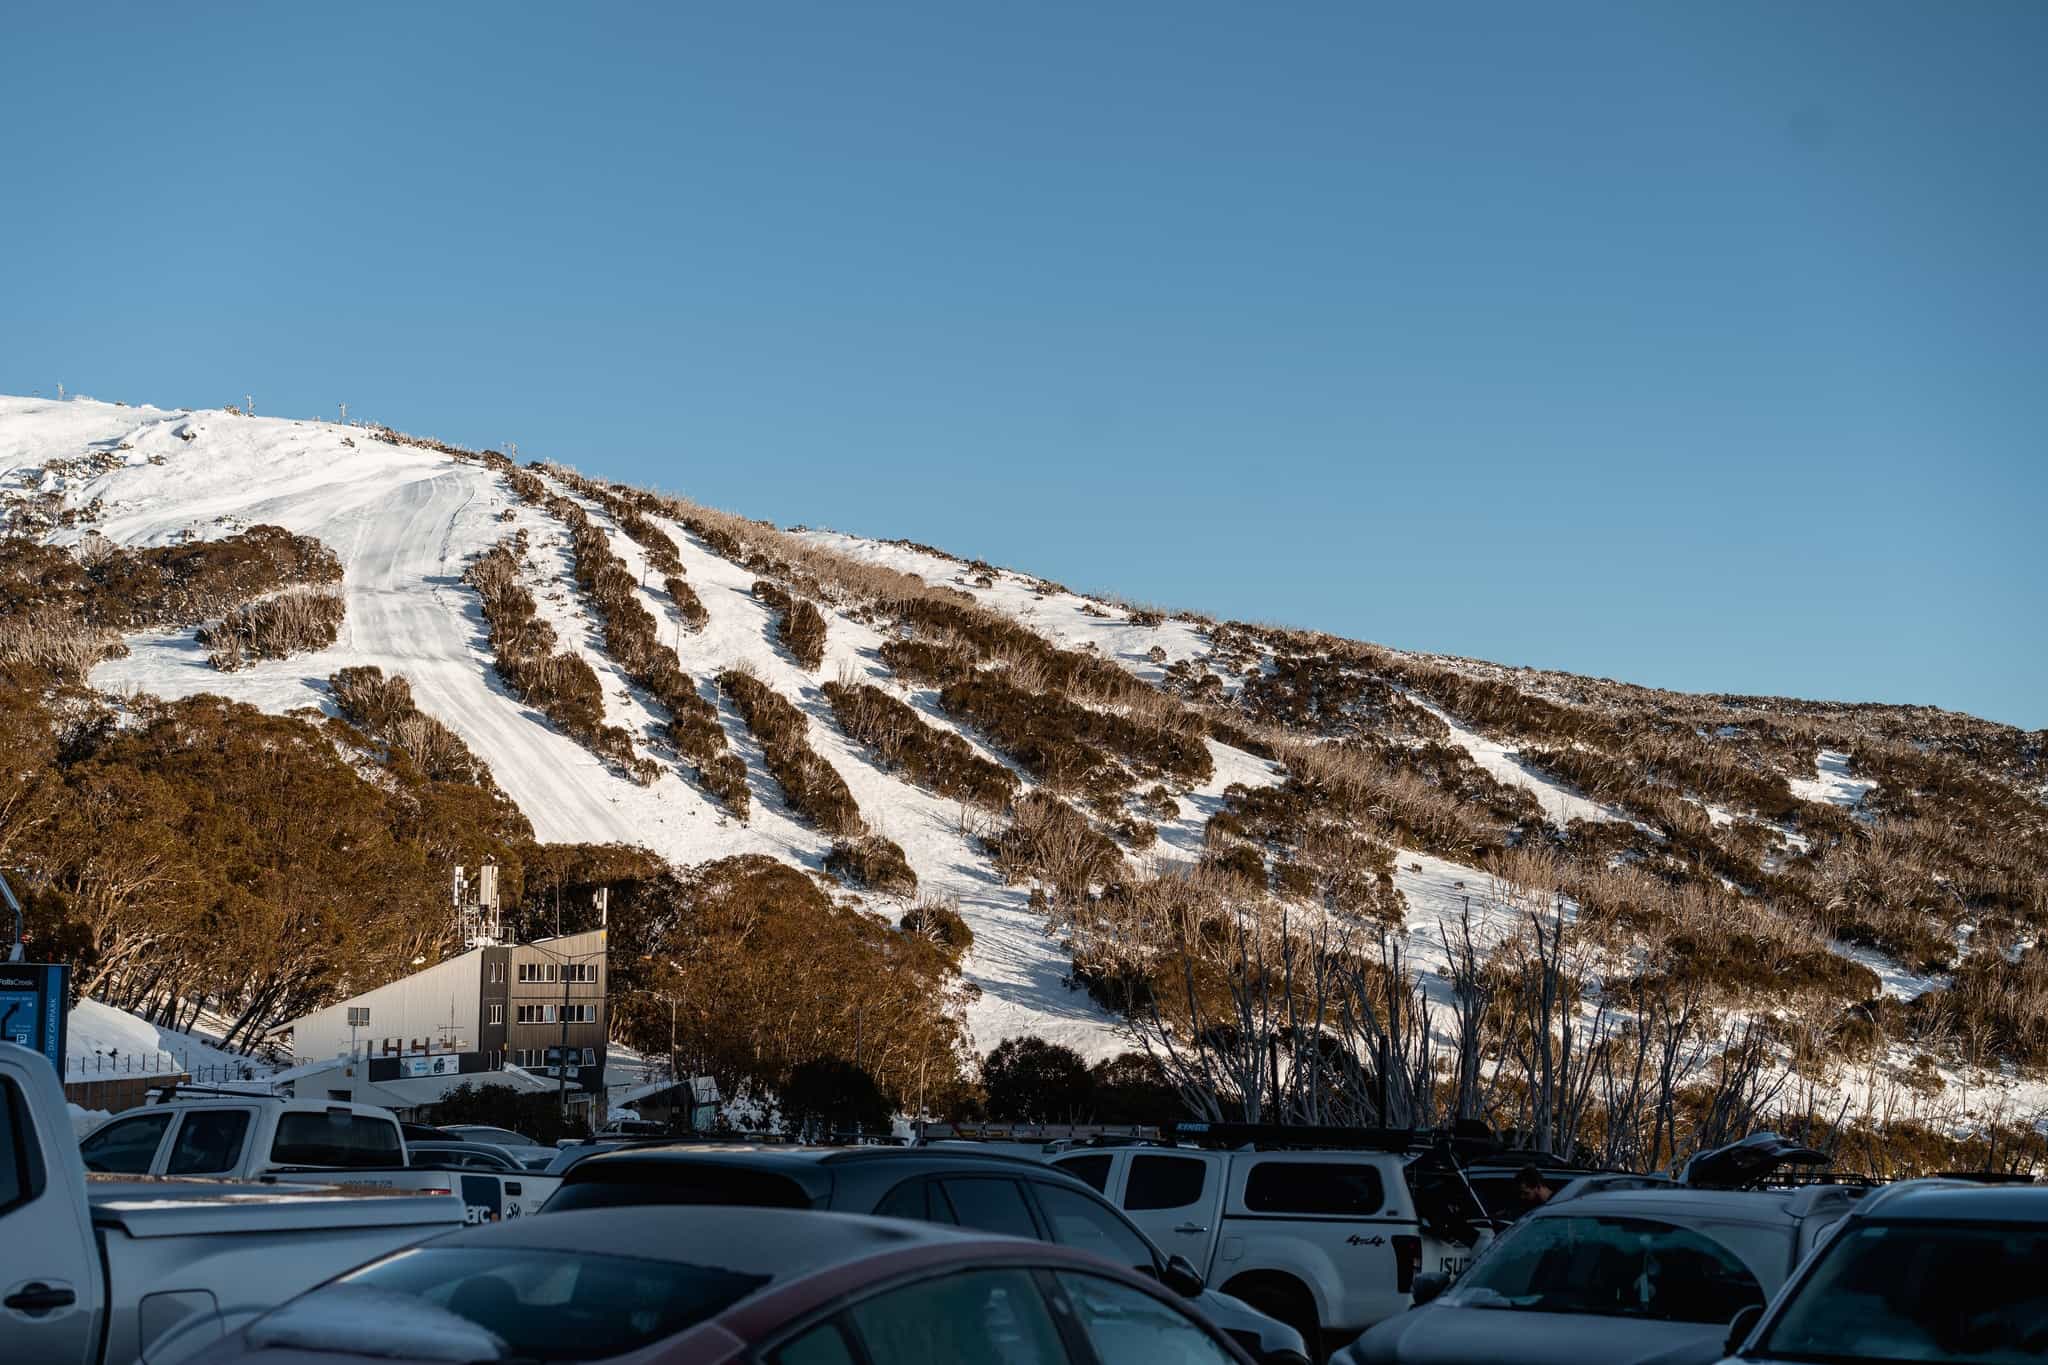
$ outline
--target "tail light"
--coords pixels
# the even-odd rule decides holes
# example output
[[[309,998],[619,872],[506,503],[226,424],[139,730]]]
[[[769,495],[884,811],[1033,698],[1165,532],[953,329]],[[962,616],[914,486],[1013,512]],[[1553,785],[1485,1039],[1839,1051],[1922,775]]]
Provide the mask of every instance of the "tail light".
[[[1396,1235],[1391,1239],[1396,1258],[1397,1268],[1397,1292],[1405,1294],[1413,1292],[1414,1282],[1421,1270],[1422,1258],[1422,1238],[1414,1235]]]

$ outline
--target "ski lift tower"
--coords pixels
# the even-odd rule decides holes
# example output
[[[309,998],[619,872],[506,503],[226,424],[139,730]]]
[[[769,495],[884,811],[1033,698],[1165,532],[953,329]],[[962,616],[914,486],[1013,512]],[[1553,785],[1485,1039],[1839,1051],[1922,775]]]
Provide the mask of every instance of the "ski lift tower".
[[[503,944],[496,863],[487,861],[478,868],[474,882],[465,877],[465,867],[456,866],[453,876],[453,904],[459,920],[460,933],[466,950]]]

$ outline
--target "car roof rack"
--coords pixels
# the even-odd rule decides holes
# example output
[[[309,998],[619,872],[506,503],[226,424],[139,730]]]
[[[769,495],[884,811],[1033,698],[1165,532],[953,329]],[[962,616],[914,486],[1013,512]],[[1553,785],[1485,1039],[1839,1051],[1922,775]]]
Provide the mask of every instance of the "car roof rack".
[[[1167,1131],[1174,1145],[1257,1150],[1365,1150],[1404,1154],[1426,1150],[1446,1140],[1446,1135],[1436,1130],[1182,1121],[1171,1125]]]

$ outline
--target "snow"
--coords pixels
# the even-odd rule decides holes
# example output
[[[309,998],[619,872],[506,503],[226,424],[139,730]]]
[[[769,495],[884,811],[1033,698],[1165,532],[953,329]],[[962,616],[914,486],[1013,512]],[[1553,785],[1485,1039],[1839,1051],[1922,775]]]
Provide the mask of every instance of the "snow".
[[[335,646],[318,653],[256,662],[230,675],[211,669],[190,630],[129,636],[129,654],[96,667],[90,681],[105,692],[180,697],[213,692],[275,713],[330,704],[324,679],[343,666],[374,665],[408,678],[417,704],[459,733],[531,820],[540,840],[636,843],[680,865],[755,852],[819,868],[832,841],[792,816],[741,720],[720,702],[728,740],[749,761],[754,813],[742,824],[689,781],[655,739],[661,720],[600,649],[600,634],[570,580],[566,528],[541,510],[519,503],[494,471],[423,448],[379,440],[365,428],[205,411],[186,415],[92,403],[0,399],[0,446],[16,475],[92,440],[131,446],[126,463],[66,492],[67,506],[105,500],[97,529],[121,545],[167,544],[267,523],[319,538],[341,557],[346,616]],[[725,667],[746,664],[812,717],[811,744],[840,771],[872,826],[904,847],[924,894],[955,895],[976,939],[963,973],[980,992],[966,1013],[975,1046],[985,1051],[1013,1034],[1034,1033],[1098,1059],[1124,1048],[1114,1020],[1064,981],[1072,966],[1021,888],[997,879],[962,808],[882,771],[840,733],[818,687],[843,673],[897,687],[876,658],[877,632],[828,609],[828,655],[817,672],[804,672],[774,642],[772,612],[750,595],[754,574],[711,553],[675,524],[663,522],[711,619],[699,633],[684,631],[664,592],[645,587],[641,597],[708,698],[720,701],[710,679]],[[563,643],[589,660],[604,686],[608,721],[627,727],[641,752],[661,760],[662,776],[644,788],[620,776],[507,692],[493,670],[477,597],[460,580],[469,560],[520,527],[529,532],[528,582]],[[616,552],[648,584],[640,549],[586,501]],[[929,692],[902,693],[933,724],[954,729]],[[869,908],[895,919],[908,906],[869,896]],[[86,526],[54,532],[53,542],[76,542]],[[1185,626],[1183,655],[1198,648]]]
[[[262,1075],[273,1069],[265,1062],[221,1049],[193,1035],[155,1025],[138,1016],[90,998],[81,998],[69,1013],[66,1031],[67,1047],[66,1081],[73,1081],[173,1075],[183,1073],[215,1080],[246,1072]]]
[[[1877,949],[1830,939],[1827,946],[1834,954],[1865,966],[1878,976],[1884,996],[1901,1000],[1912,1000],[1930,990],[1946,987],[1950,981],[1943,975],[1912,973],[1892,958]]]
[[[1850,755],[1839,751],[1821,749],[1816,758],[1816,776],[1812,778],[1790,778],[1789,785],[1795,797],[1804,800],[1856,808],[1876,786],[1876,782],[1850,776]]]
[[[67,1103],[67,1110],[75,1138],[81,1140],[112,1116],[110,1111],[88,1109],[75,1103]]]
[[[1567,784],[1561,783],[1522,763],[1516,750],[1464,727],[1439,706],[1405,689],[1402,695],[1413,704],[1437,717],[1449,728],[1451,741],[1464,748],[1477,765],[1504,784],[1522,787],[1534,795],[1547,820],[1562,829],[1574,820],[1634,823],[1624,812],[1588,798]]]
[[[959,561],[910,547],[831,531],[809,530],[799,533],[811,542],[846,558],[880,565],[921,578],[928,583],[968,592],[983,605],[1028,626],[1062,647],[1097,652],[1154,685],[1162,681],[1168,665],[1202,656],[1210,650],[1205,622],[1172,616],[1157,625],[1134,624],[1130,609],[1107,601],[1051,587],[1042,580],[1001,568],[988,575],[993,586],[980,586],[981,572]],[[1154,648],[1162,650],[1162,659],[1152,658]]]

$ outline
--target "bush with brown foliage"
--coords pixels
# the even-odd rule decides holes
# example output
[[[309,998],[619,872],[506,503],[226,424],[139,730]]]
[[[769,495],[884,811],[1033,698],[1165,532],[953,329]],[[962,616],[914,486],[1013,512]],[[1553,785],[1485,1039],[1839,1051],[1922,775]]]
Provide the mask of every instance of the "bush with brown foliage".
[[[208,663],[222,671],[235,671],[251,660],[284,658],[296,653],[314,652],[334,645],[347,605],[342,593],[331,589],[291,589],[232,609],[219,621],[201,627],[196,634],[197,643],[209,648]]]
[[[775,584],[762,580],[752,586],[752,594],[778,613],[778,636],[800,666],[814,671],[822,665],[826,638],[826,626],[822,616],[811,602],[793,597]]]
[[[549,496],[545,485],[539,477],[530,471],[509,467],[502,471],[514,495],[522,502],[534,506],[544,506]]]
[[[922,935],[898,933],[884,920],[831,902],[801,870],[765,857],[747,856],[711,863],[662,880],[632,917],[647,928],[630,985],[653,1006],[640,1013],[623,1011],[625,1037],[652,1052],[668,1051],[672,1016],[661,1000],[675,1000],[677,1051],[685,1071],[713,1075],[730,1094],[747,1081],[777,1081],[806,1061],[825,1056],[855,1057],[899,1103],[951,1102],[965,1054],[954,952]]]
[[[905,934],[926,938],[940,945],[956,958],[963,956],[973,947],[974,937],[972,930],[960,913],[957,897],[928,895],[906,912],[899,922],[899,928]]]
[[[717,683],[761,743],[766,764],[782,788],[792,809],[818,828],[835,835],[856,836],[868,833],[856,802],[841,776],[807,742],[808,719],[800,710],[750,672],[730,668],[719,675]]]
[[[885,767],[902,771],[918,784],[938,794],[999,810],[1017,789],[1018,779],[1010,769],[980,756],[960,735],[926,724],[911,706],[872,684],[844,681],[824,684],[822,691],[846,735],[872,751]]]
[[[1084,815],[1046,791],[1031,791],[1015,801],[1008,826],[990,841],[997,868],[1009,882],[1040,879],[1065,900],[1085,899],[1094,886],[1114,881],[1126,874],[1125,858],[1115,842],[1095,829]]]
[[[674,651],[661,641],[656,621],[638,598],[637,584],[623,561],[612,549],[604,530],[573,502],[559,496],[549,501],[548,510],[570,527],[576,580],[604,627],[603,646],[613,661],[669,715],[668,734],[680,754],[694,764],[699,783],[744,820],[750,808],[743,768],[735,782],[730,763],[722,762],[728,747],[715,705],[701,695],[694,680],[684,671]]]
[[[708,623],[709,613],[692,587],[679,573],[665,578],[664,586],[679,617],[694,631],[700,630]]]
[[[895,896],[909,896],[916,892],[917,878],[900,846],[883,836],[868,834],[835,841],[825,860],[825,869],[848,884]]]
[[[539,617],[535,600],[520,581],[519,565],[513,549],[521,540],[514,538],[500,542],[471,562],[464,578],[479,594],[498,673],[514,696],[535,706],[562,731],[626,774],[640,778],[647,764],[634,753],[630,736],[623,728],[604,724],[603,691],[593,668],[573,651],[557,650],[554,629]]]
[[[983,671],[941,689],[940,704],[947,712],[976,727],[1035,776],[1064,789],[1085,789],[1102,782],[1121,790],[1129,784],[1112,765],[1111,753],[1119,756],[1141,774],[1166,773],[1187,782],[1205,781],[1213,772],[1213,760],[1201,737],[1112,711],[1097,710],[1069,700],[1060,692],[1023,687],[1007,672]]]

